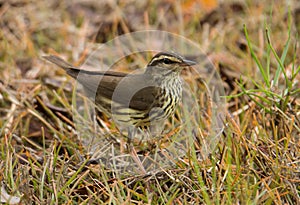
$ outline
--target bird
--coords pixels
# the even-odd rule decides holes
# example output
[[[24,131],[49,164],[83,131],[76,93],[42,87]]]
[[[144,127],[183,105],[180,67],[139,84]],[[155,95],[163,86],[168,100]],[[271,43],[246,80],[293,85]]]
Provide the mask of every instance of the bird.
[[[113,119],[114,122],[123,129],[127,129],[130,136],[129,138],[133,138],[136,129],[149,129],[149,127],[162,127],[165,120],[173,114],[182,97],[182,82],[180,76],[181,72],[184,68],[198,64],[195,61],[189,60],[174,52],[160,52],[153,56],[145,68],[144,72],[139,74],[135,74],[112,71],[90,71],[82,69],[71,64],[56,55],[51,55],[43,56],[47,61],[51,62],[64,69],[68,75],[77,80],[83,87],[88,97],[93,98],[97,109]]]

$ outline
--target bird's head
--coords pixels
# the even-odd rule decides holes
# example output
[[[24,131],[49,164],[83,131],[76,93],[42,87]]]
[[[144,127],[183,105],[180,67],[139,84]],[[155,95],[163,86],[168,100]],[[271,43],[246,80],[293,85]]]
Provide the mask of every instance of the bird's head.
[[[188,66],[194,65],[197,63],[196,62],[189,60],[185,59],[181,56],[177,54],[173,53],[164,52],[160,52],[154,56],[148,64],[147,67],[146,73],[155,74],[167,75],[170,74],[179,74],[182,70],[183,69]]]

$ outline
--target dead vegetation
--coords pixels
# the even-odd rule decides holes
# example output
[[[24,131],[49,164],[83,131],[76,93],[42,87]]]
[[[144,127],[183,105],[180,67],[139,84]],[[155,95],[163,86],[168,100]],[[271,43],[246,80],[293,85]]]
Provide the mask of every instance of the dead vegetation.
[[[131,204],[300,204],[300,92],[299,25],[300,7],[297,1],[270,1],[228,2],[220,4],[215,1],[186,1],[182,3],[166,0],[158,2],[152,1],[57,1],[19,1],[0,2],[0,112],[1,142],[0,179],[2,188],[12,196],[21,197],[21,203],[52,204]],[[154,175],[122,177],[89,159],[88,155],[76,132],[72,118],[72,97],[73,81],[61,70],[44,62],[40,57],[46,53],[57,53],[77,65],[83,62],[93,48],[94,43],[104,43],[118,35],[145,29],[164,30],[182,35],[198,43],[211,60],[222,78],[227,98],[227,108],[226,127],[214,152],[205,161],[197,158],[199,151],[195,145],[194,155],[187,156],[173,168],[159,172]],[[1,190],[1,202],[4,195]]]

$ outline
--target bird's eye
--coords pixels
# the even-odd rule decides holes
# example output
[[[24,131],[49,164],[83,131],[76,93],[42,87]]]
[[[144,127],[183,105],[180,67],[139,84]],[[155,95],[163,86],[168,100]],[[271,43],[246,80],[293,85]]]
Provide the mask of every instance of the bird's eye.
[[[166,64],[172,64],[174,62],[170,60],[171,59],[166,58],[165,57],[163,61],[165,65]]]

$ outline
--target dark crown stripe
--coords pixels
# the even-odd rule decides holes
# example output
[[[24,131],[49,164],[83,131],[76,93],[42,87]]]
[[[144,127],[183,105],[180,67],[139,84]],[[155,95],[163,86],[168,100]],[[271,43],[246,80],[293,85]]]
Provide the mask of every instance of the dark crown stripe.
[[[174,62],[175,63],[180,63],[184,60],[181,57],[174,54],[162,52],[157,54],[152,58],[152,59],[148,65],[149,66],[154,66],[158,64],[163,62],[165,58],[168,58],[169,60]]]

